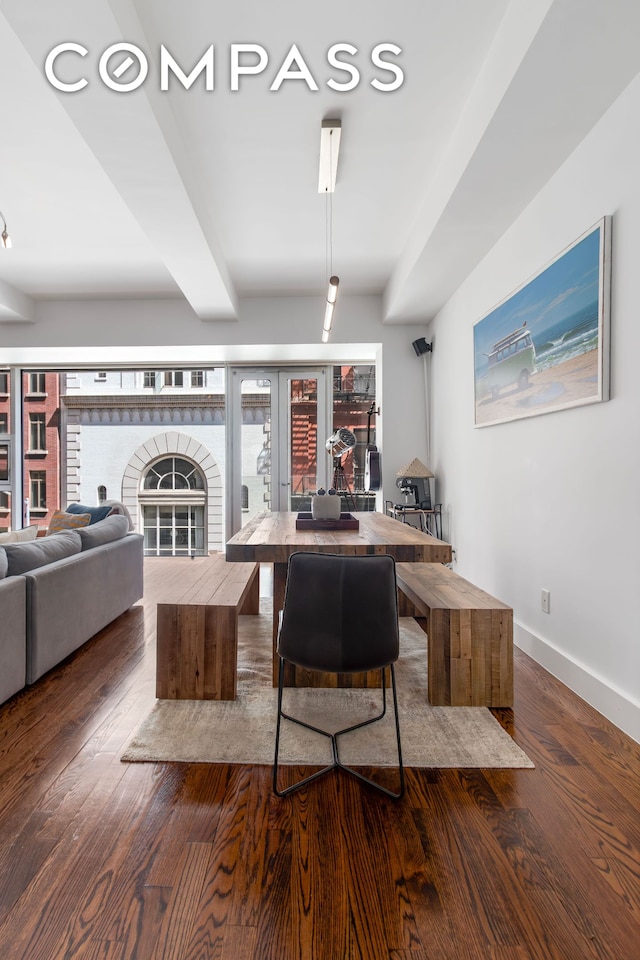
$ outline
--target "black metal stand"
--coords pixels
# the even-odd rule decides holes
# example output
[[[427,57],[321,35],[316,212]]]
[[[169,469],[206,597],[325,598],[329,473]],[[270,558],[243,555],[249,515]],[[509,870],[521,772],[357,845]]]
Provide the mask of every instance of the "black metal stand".
[[[425,509],[421,508],[417,505],[403,504],[393,504],[392,501],[385,501],[385,511],[387,515],[404,522],[408,522],[409,519],[413,517],[417,518],[422,531],[430,534],[438,539],[442,539],[442,527],[441,504],[437,503],[430,509]]]
[[[356,511],[355,498],[347,480],[343,466],[342,467],[341,457],[333,457],[333,464],[334,468],[333,473],[333,480],[332,485],[338,495],[342,496],[346,506],[350,505],[349,509]]]

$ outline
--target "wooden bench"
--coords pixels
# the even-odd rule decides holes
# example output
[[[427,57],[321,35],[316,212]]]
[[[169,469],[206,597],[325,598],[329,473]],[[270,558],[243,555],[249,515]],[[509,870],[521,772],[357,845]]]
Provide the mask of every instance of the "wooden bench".
[[[223,554],[204,557],[186,558],[168,558],[163,561],[162,601],[157,604],[157,645],[156,696],[161,699],[235,700],[237,692],[237,647],[238,615],[243,614],[257,614],[259,610],[259,564],[252,562],[227,562]]]
[[[396,568],[399,591],[400,614],[426,618],[428,661],[428,695],[431,705],[513,707],[513,612],[511,608],[461,577],[444,565],[433,563],[397,563]]]

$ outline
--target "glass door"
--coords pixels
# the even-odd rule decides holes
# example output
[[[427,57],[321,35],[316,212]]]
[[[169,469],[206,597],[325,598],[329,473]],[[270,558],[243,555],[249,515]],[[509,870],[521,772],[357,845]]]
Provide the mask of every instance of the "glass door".
[[[327,486],[329,461],[325,448],[328,418],[328,396],[327,383],[331,374],[324,368],[237,368],[230,368],[231,418],[229,468],[227,479],[227,489],[230,495],[229,535],[239,530],[251,517],[264,510],[281,511],[310,510],[310,498],[318,486]]]

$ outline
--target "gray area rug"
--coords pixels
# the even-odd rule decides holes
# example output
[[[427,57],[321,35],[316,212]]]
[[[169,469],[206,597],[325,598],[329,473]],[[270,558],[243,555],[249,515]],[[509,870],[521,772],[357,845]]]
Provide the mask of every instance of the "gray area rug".
[[[121,759],[130,762],[176,762],[271,764],[273,759],[277,691],[271,686],[271,602],[262,600],[260,617],[240,617],[239,640],[238,698],[235,702],[159,700],[133,737]],[[426,663],[426,635],[412,618],[401,618],[401,655],[396,668],[404,765],[437,768],[533,768],[533,764],[485,707],[431,707],[427,700]],[[373,714],[380,706],[381,690],[287,689],[284,695],[284,710],[319,725],[338,729]],[[341,760],[352,765],[393,766],[397,763],[392,709],[388,709],[386,717],[380,722],[340,738]],[[325,764],[330,761],[329,740],[283,720],[280,755],[283,763]]]

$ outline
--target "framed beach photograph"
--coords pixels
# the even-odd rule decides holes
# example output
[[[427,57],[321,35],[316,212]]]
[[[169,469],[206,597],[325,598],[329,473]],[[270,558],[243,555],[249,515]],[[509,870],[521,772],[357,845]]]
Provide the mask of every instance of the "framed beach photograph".
[[[475,426],[485,426],[609,400],[610,217],[603,217],[600,221],[474,325]]]

